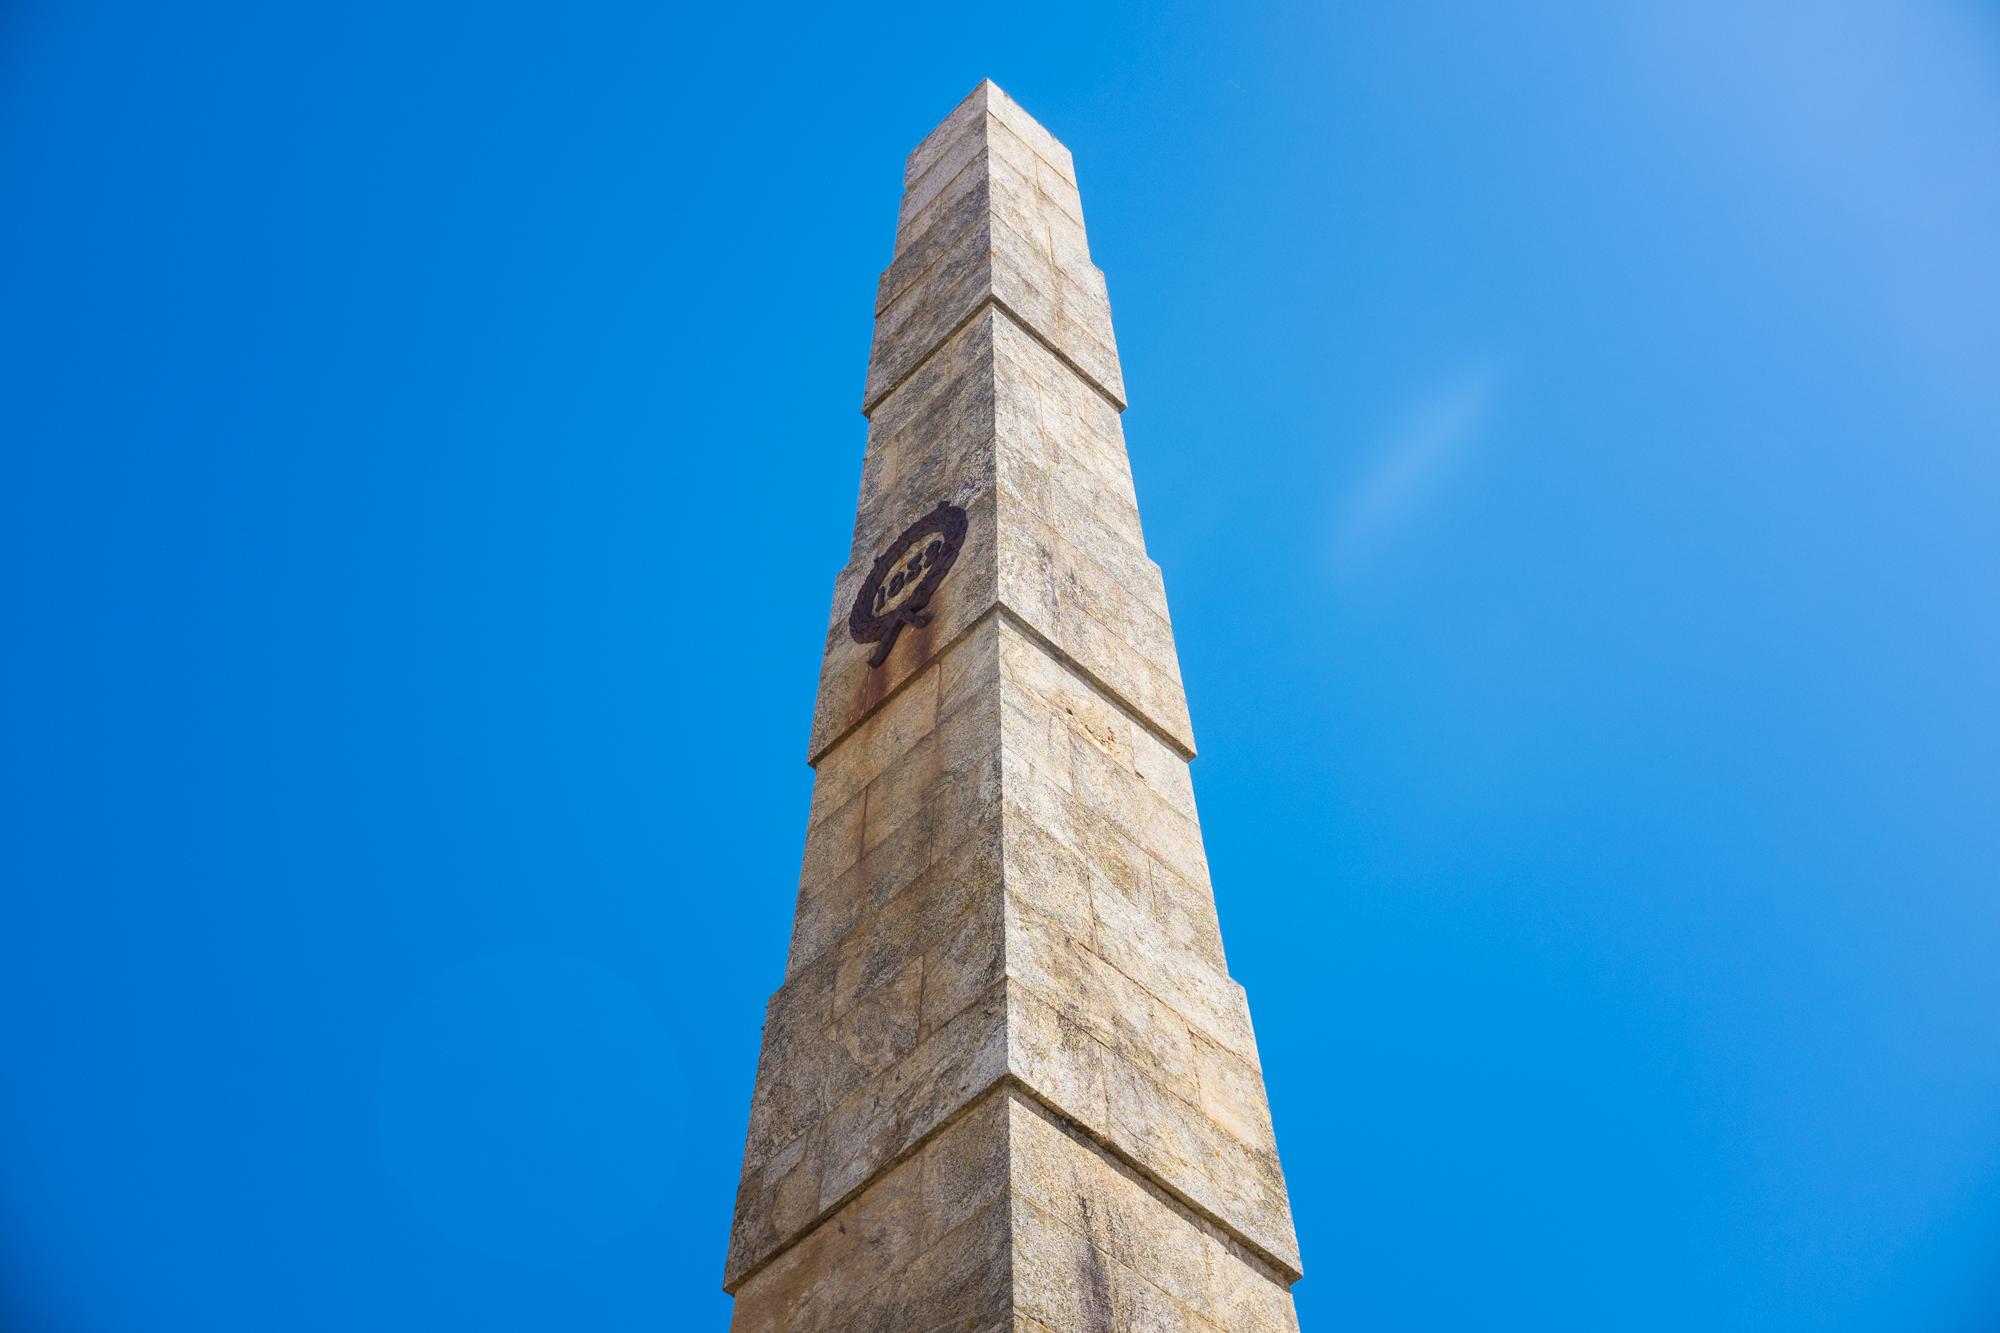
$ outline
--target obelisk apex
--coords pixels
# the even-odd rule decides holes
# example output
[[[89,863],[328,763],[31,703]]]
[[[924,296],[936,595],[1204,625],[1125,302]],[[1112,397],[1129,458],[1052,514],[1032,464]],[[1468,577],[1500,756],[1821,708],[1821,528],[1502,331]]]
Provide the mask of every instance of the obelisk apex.
[[[809,750],[816,774],[786,980],[770,1000],[726,1273],[738,1330],[1071,1333],[1101,1329],[1296,1330],[1289,1290],[1300,1264],[1246,1002],[1227,972],[1188,771],[1193,744],[1160,574],[1145,551],[1120,422],[1124,393],[1102,273],[1091,263],[1070,153],[989,81],[982,84],[909,155],[893,260],[880,284],[864,405],[870,420],[853,544],[836,584]]]

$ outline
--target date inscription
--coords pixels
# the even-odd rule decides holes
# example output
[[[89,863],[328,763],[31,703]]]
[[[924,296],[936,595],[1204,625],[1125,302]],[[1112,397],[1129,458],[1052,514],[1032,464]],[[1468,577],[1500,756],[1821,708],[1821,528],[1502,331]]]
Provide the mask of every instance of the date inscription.
[[[879,668],[886,660],[902,628],[929,625],[931,617],[925,609],[959,554],[968,525],[965,510],[943,501],[910,526],[876,561],[860,585],[849,618],[850,635],[856,642],[876,645],[868,665]]]

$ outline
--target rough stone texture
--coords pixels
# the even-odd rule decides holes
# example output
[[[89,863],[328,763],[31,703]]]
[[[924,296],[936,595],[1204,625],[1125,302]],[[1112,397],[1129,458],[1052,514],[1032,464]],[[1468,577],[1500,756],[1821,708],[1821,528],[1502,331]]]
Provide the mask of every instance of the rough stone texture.
[[[1218,1333],[1222,1330],[1297,1329],[1287,1285],[1222,1229],[1189,1214],[1132,1167],[1109,1154],[1026,1088],[1010,1080],[991,1087],[920,1147],[889,1168],[738,1287],[734,1330],[751,1331],[1038,1329],[1075,1333],[1136,1329]]]
[[[1048,641],[1186,758],[1195,749],[1159,569],[1145,554],[1118,412],[1006,313],[988,305],[957,331],[877,410],[871,425],[851,557],[835,581],[809,757],[819,764],[829,749],[996,603]],[[930,604],[933,622],[922,631],[904,631],[882,668],[869,666],[873,646],[852,641],[846,623],[855,593],[883,546],[940,499],[965,507],[971,524],[957,563]]]
[[[809,752],[816,773],[786,979],[769,1003],[726,1273],[740,1330],[1295,1330],[1288,1288],[1301,1269],[1247,1004],[1227,970],[1188,769],[1193,744],[1159,569],[1146,555],[1120,421],[1123,395],[1102,277],[1090,262],[1069,153],[990,83],[981,85],[910,155],[894,260],[882,279],[866,403],[871,419],[850,558],[836,578]],[[929,604],[930,624],[904,630],[880,668],[847,632],[847,610],[880,551],[941,500],[967,510],[966,542]]]
[[[878,286],[875,335],[863,408],[870,413],[953,328],[984,301],[1000,301],[1064,356],[1093,388],[1122,408],[1124,397],[1103,274],[1090,262],[1081,206],[1068,153],[991,83],[984,83],[913,152],[906,167],[906,189],[898,226],[897,255]]]

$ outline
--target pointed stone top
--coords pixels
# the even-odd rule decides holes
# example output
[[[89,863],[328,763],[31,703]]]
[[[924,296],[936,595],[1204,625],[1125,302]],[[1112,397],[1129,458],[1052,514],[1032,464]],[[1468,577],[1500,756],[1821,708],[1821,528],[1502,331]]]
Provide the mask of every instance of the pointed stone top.
[[[984,79],[938,124],[910,154],[906,163],[905,188],[915,183],[962,136],[969,133],[988,134],[995,123],[1014,134],[1074,185],[1074,166],[1069,151],[991,79]]]

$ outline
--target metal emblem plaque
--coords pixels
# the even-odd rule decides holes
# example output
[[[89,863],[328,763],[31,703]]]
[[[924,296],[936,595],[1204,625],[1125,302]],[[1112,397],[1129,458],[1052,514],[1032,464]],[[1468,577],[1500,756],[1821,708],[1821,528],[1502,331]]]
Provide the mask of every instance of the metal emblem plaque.
[[[868,663],[872,667],[880,667],[886,660],[900,631],[906,626],[924,627],[932,617],[924,610],[957,557],[966,534],[967,518],[963,508],[941,500],[935,508],[911,525],[876,561],[859,588],[849,618],[850,634],[856,642],[878,644]]]

